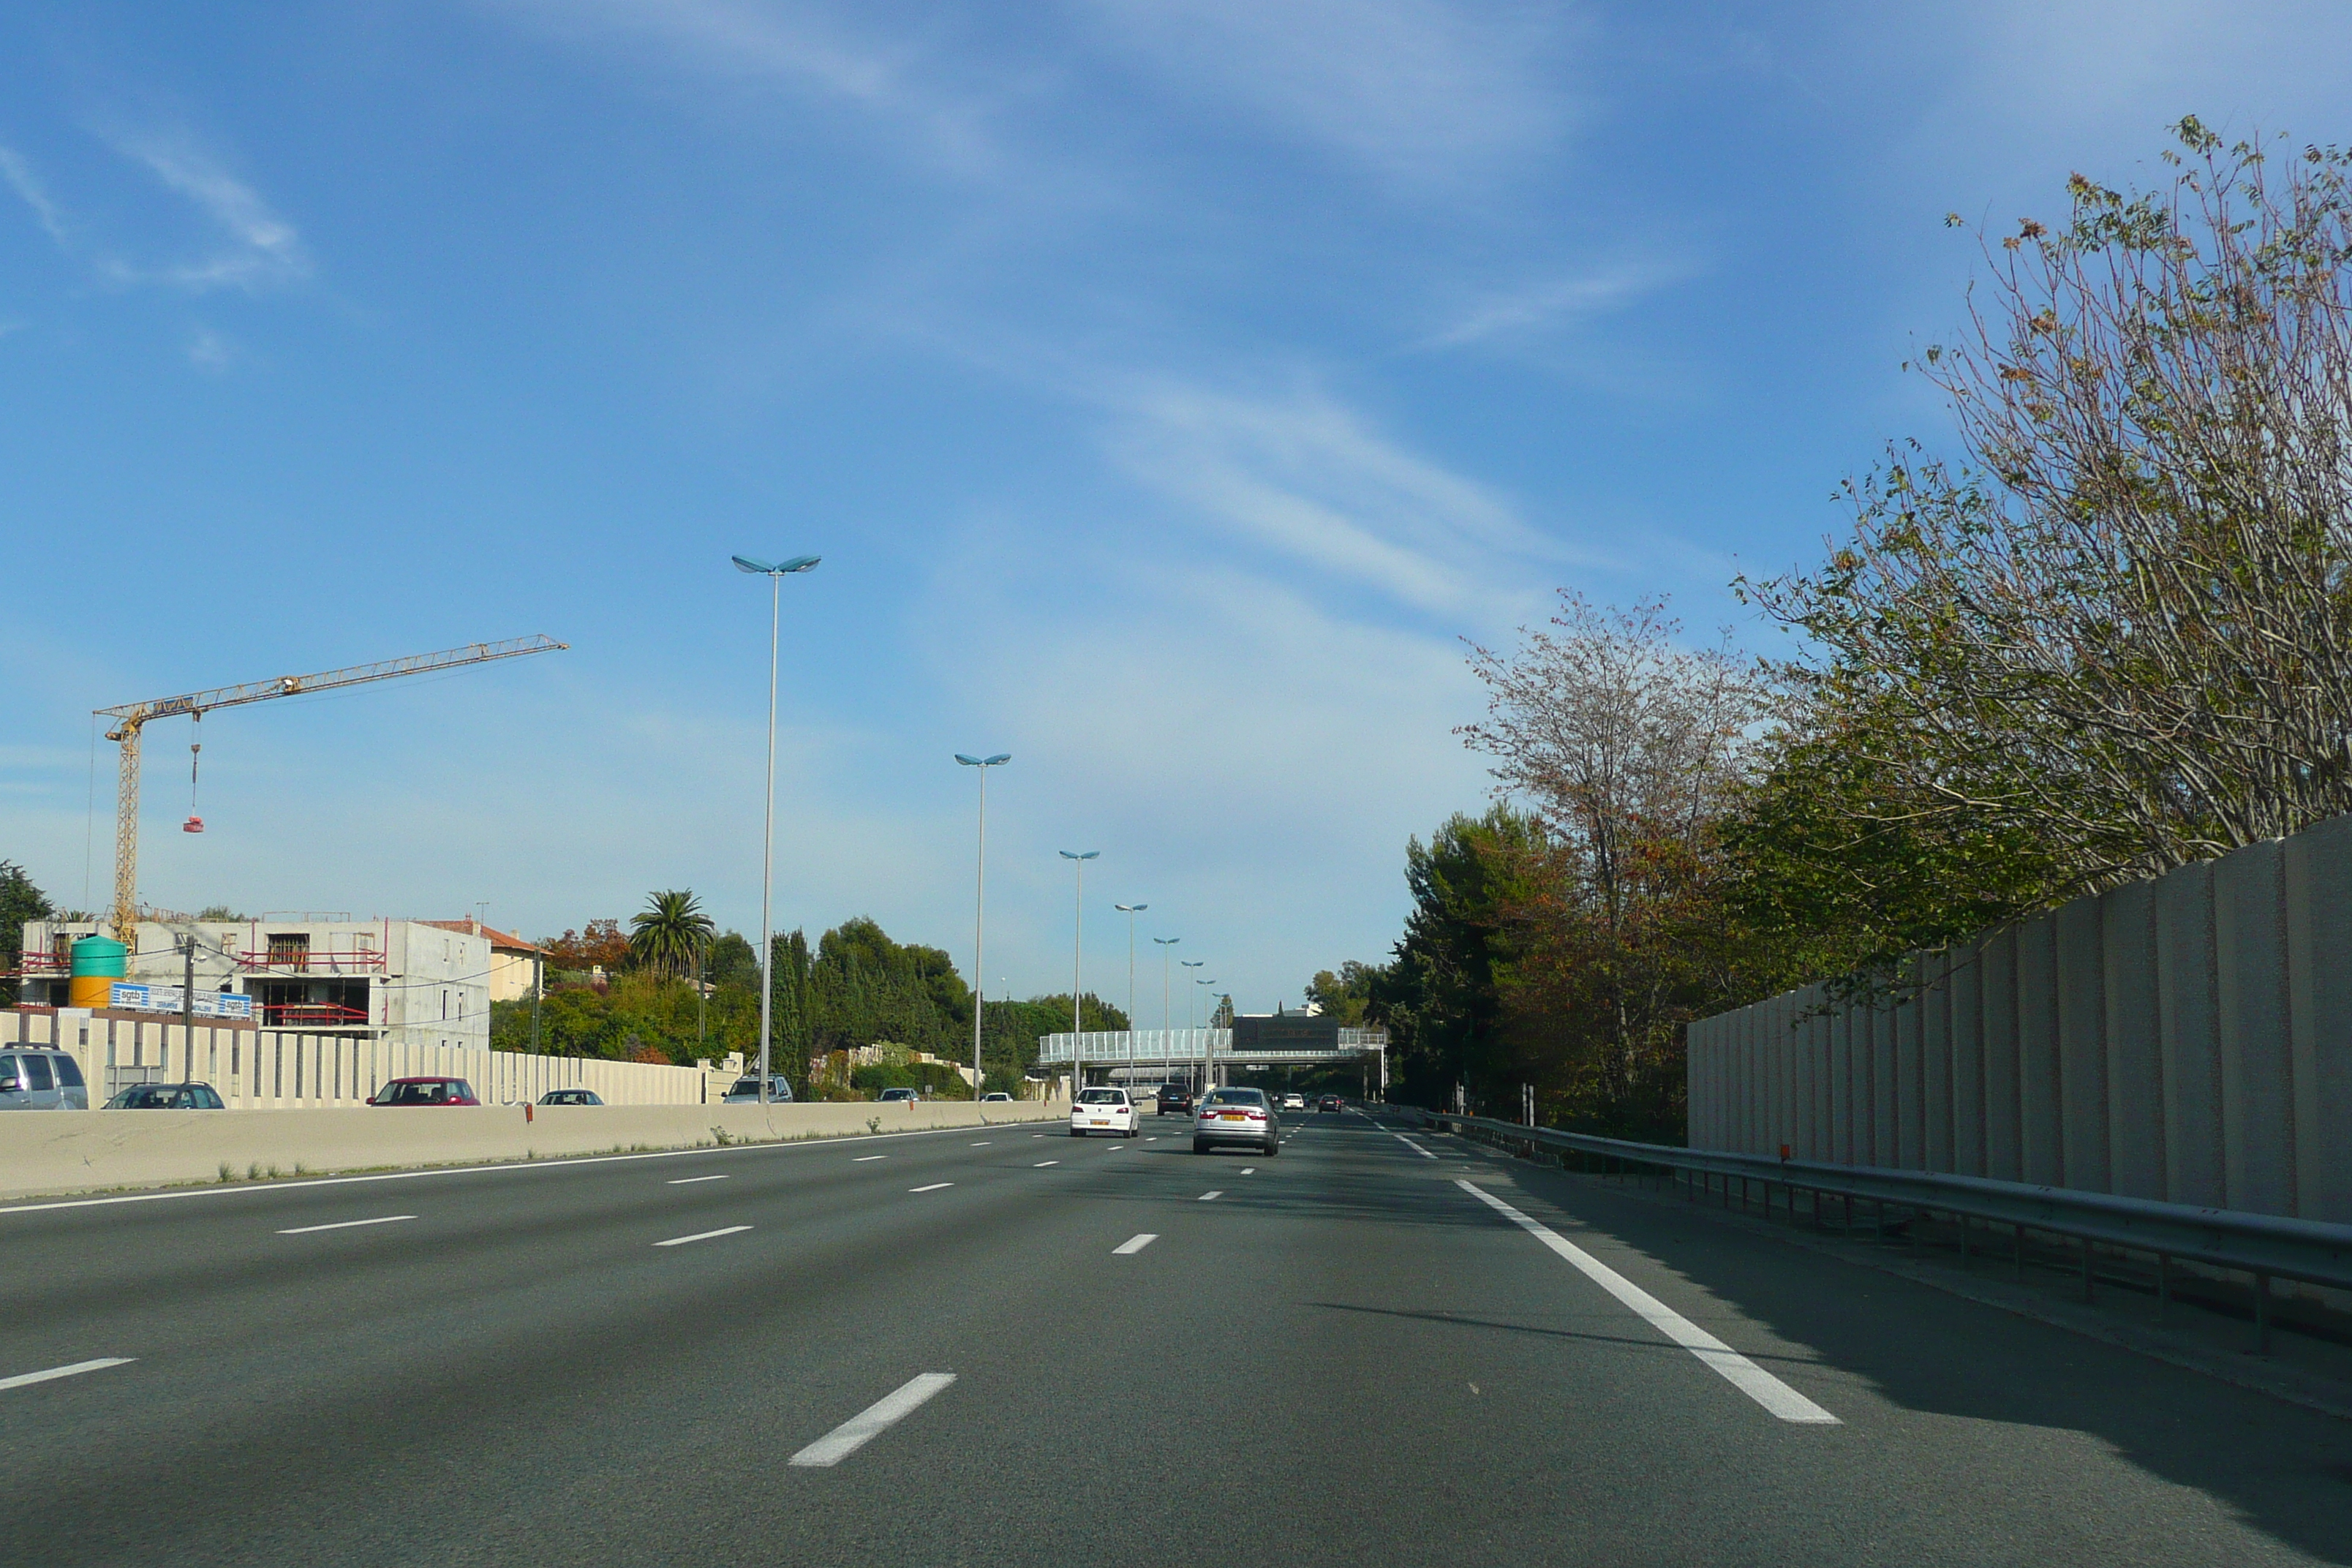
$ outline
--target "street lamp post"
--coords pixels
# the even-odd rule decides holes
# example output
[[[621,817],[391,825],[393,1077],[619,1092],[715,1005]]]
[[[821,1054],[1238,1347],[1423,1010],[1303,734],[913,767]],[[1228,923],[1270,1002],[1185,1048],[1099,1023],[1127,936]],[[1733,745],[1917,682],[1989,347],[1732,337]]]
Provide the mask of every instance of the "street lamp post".
[[[1136,1056],[1134,1048],[1135,1017],[1135,941],[1134,914],[1148,909],[1148,904],[1139,903],[1133,905],[1115,904],[1115,910],[1129,914],[1129,982],[1128,996],[1128,1050],[1129,1083],[1131,1090]]]
[[[983,969],[985,838],[985,776],[988,769],[1010,762],[1010,753],[999,753],[982,758],[956,753],[956,763],[976,769],[979,783],[978,853],[976,878],[975,953],[973,973],[974,1030],[972,1054],[973,1096],[977,1103],[982,1091],[982,1042],[984,1014],[984,973]]]
[[[1213,1045],[1213,1010],[1210,1026],[1202,1029],[1203,1070],[1203,1089],[1204,1092],[1214,1089]],[[1195,984],[1201,986],[1213,986],[1218,983],[1214,980],[1196,978]]]
[[[1074,1104],[1083,1083],[1080,999],[1081,994],[1083,939],[1083,870],[1085,862],[1098,857],[1099,851],[1074,852],[1061,849],[1059,856],[1075,863],[1076,879],[1074,911],[1074,966],[1071,1094]]]
[[[763,840],[761,965],[760,1098],[763,1108],[770,1103],[772,989],[772,940],[771,927],[775,755],[775,720],[779,657],[781,577],[814,570],[821,558],[814,555],[799,556],[772,564],[738,555],[732,557],[735,566],[744,573],[767,576],[772,583],[772,648],[768,716],[767,763]]]
[[[1162,1026],[1163,1053],[1161,1082],[1166,1084],[1172,1065],[1171,1056],[1170,954],[1167,950],[1181,942],[1181,938],[1163,938],[1154,937],[1153,942],[1163,949],[1163,1016]]]
[[[1188,1036],[1195,1026],[1197,991],[1188,994]],[[1195,970],[1205,966],[1205,961],[1178,961],[1181,966]],[[1199,1086],[1200,1092],[1205,1093],[1207,1086],[1204,1082]],[[1188,1064],[1188,1079],[1191,1075],[1191,1069]]]

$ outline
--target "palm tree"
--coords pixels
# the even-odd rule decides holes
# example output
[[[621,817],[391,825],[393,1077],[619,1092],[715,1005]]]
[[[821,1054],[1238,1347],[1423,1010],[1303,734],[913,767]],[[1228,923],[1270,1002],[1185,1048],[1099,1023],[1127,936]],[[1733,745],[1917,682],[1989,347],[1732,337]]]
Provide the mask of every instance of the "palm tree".
[[[715,933],[715,922],[701,910],[692,890],[667,890],[651,893],[646,910],[631,918],[630,950],[637,963],[675,976],[691,973]]]

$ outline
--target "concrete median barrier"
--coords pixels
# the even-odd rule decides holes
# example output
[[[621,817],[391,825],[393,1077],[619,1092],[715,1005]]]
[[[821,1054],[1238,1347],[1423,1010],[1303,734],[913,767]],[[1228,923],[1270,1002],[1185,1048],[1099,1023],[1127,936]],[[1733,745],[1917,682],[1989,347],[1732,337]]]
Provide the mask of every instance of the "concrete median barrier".
[[[429,1108],[190,1111],[31,1111],[0,1115],[0,1199],[82,1194],[105,1190],[628,1152],[783,1142],[1059,1120],[1067,1110],[1058,1103],[939,1101],[909,1105],[847,1104]]]

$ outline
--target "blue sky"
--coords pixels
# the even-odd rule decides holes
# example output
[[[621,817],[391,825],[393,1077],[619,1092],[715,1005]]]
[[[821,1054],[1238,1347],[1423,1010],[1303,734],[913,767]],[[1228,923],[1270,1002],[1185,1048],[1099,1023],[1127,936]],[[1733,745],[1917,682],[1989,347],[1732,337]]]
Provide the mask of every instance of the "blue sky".
[[[566,654],[219,714],[206,725],[201,837],[187,835],[186,724],[150,731],[142,893],[155,903],[457,916],[543,933],[691,885],[726,924],[756,928],[767,594],[727,556],[821,552],[823,567],[785,585],[777,924],[873,914],[896,934],[971,954],[972,779],[951,752],[1010,750],[990,789],[990,989],[1068,984],[1072,887],[1057,847],[1101,849],[1087,879],[1087,985],[1125,991],[1124,900],[1253,1010],[1296,999],[1314,968],[1385,953],[1404,910],[1403,840],[1483,800],[1485,774],[1450,732],[1479,713],[1458,638],[1505,639],[1564,585],[1607,603],[1666,593],[1689,623],[1771,647],[1725,590],[1731,575],[1809,562],[1842,520],[1830,493],[1890,436],[1942,437],[1942,410],[1897,364],[1958,318],[1974,243],[1942,223],[2052,214],[2066,174],[2144,177],[2171,120],[2352,140],[2342,85],[2352,26],[2333,5],[1470,4],[1441,0],[1076,0],[1033,6],[648,0],[172,5],[25,0],[0,14],[1,849],[69,904],[109,887],[112,747],[90,742],[94,706],[544,630]]]

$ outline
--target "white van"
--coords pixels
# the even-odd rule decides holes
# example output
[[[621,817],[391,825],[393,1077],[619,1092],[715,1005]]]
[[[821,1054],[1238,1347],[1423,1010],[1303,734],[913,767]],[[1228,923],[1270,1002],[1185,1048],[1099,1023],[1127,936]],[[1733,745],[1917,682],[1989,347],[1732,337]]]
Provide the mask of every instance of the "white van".
[[[89,1110],[89,1104],[87,1086],[78,1064],[68,1053],[52,1048],[22,1046],[0,1048],[0,1110]]]

